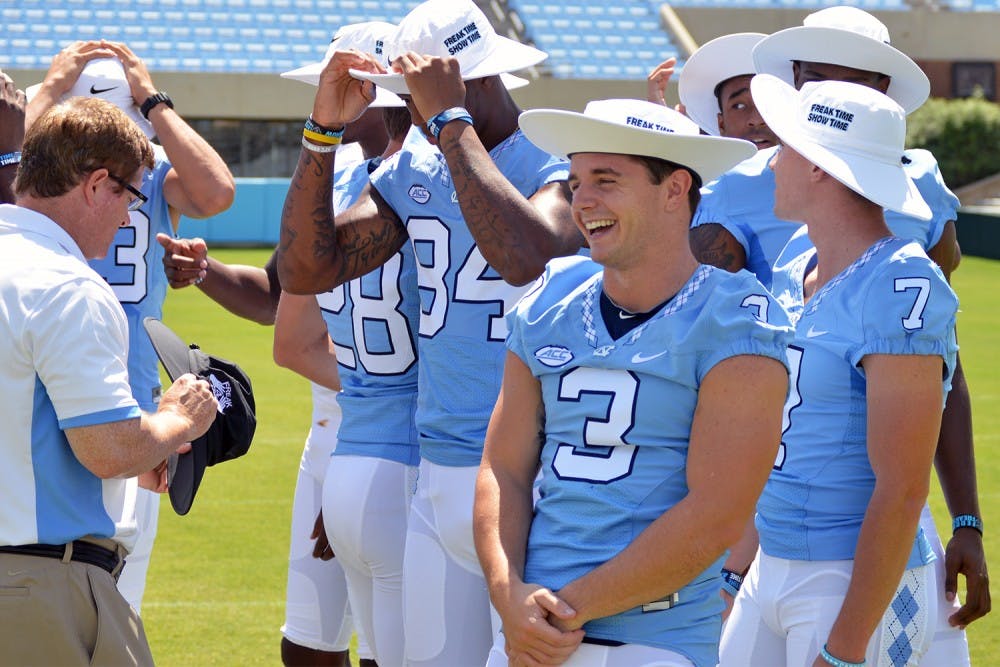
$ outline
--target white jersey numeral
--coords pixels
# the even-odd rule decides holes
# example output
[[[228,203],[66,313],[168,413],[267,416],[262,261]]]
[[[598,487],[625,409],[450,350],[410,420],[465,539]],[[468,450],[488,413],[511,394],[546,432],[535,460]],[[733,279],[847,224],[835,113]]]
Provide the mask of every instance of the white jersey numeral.
[[[433,337],[443,328],[447,314],[449,295],[444,279],[447,271],[450,267],[449,247],[450,231],[438,218],[411,217],[407,222],[407,230],[414,247],[418,273],[418,286],[421,293],[421,315],[419,329],[419,335],[426,337]],[[430,292],[430,309],[424,309],[425,295]],[[421,257],[429,258],[429,263],[425,264]]]
[[[782,420],[782,438],[773,468],[781,471],[786,459],[786,445],[783,438],[791,426],[791,412],[803,402],[799,389],[799,382],[803,349],[795,346],[788,346],[786,356],[789,368],[789,393],[783,409]]]
[[[608,396],[608,406],[604,416],[586,417],[583,430],[584,447],[567,444],[559,444],[552,463],[553,472],[561,479],[601,483],[608,483],[630,476],[638,448],[626,442],[624,438],[634,426],[635,410],[639,381],[631,372],[579,367],[569,371],[560,379],[559,400],[579,402],[584,394]]]
[[[419,335],[432,338],[443,328],[448,314],[451,295],[456,303],[496,304],[496,310],[489,316],[484,335],[486,341],[505,341],[508,331],[505,315],[532,285],[521,288],[512,286],[497,275],[490,275],[492,271],[477,246],[473,246],[466,256],[455,277],[454,291],[450,292],[444,278],[451,265],[449,248],[450,232],[439,218],[413,217],[408,220],[407,227],[417,257],[418,281],[422,299]],[[430,308],[424,308],[429,300]]]
[[[346,293],[349,289],[352,304],[351,319],[353,331],[353,348],[333,340],[339,364],[355,370],[359,361],[366,372],[373,375],[396,375],[405,372],[417,360],[409,326],[405,316],[398,309],[402,301],[399,283],[403,258],[401,253],[396,253],[377,271],[379,275],[379,296],[365,296],[362,287],[362,278],[358,278],[316,297],[322,309],[339,315],[346,304]],[[366,326],[384,326],[389,342],[389,352],[377,352],[370,350],[366,338]]]
[[[768,311],[769,301],[765,295],[757,294],[746,296],[741,303],[741,307],[752,309],[756,319],[761,322],[768,322]]]
[[[912,331],[923,328],[923,321],[922,316],[927,304],[930,293],[930,280],[925,277],[910,277],[908,278],[896,278],[894,282],[894,291],[898,293],[910,290],[917,290],[917,294],[913,305],[908,315],[901,321],[905,330]]]
[[[143,211],[131,211],[130,216],[130,224],[117,231],[115,241],[111,248],[114,264],[106,269],[109,275],[102,276],[112,288],[120,303],[138,303],[147,295],[147,266],[145,257],[149,244],[149,219]]]

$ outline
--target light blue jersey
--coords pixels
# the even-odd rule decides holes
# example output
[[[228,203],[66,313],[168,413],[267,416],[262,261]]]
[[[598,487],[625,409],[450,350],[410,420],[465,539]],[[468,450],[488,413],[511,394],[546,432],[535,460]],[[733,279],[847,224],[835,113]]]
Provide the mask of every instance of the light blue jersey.
[[[501,383],[507,325],[503,317],[528,288],[508,285],[484,260],[465,222],[444,156],[426,141],[410,141],[371,176],[373,185],[406,225],[416,259],[421,305],[419,332],[420,367],[417,417],[421,457],[443,466],[476,466],[480,462],[485,432]],[[519,130],[489,152],[498,169],[524,197],[530,197],[546,183],[568,179],[568,164],[536,148]]]
[[[416,267],[411,246],[407,244],[380,268],[316,297],[335,347],[342,390],[336,396],[343,413],[334,454],[376,457],[414,466],[419,462],[415,422],[418,366],[415,340],[419,321]],[[365,161],[338,172],[334,182],[334,211],[343,211],[355,202],[368,182],[370,161]]]
[[[769,555],[792,560],[853,560],[860,528],[875,484],[867,450],[867,405],[863,359],[867,354],[938,355],[943,358],[942,409],[956,361],[957,346],[954,331],[957,298],[938,268],[915,243],[890,236],[879,241],[850,266],[825,285],[803,307],[803,278],[815,263],[816,252],[806,234],[797,234],[779,258],[774,275],[774,294],[796,323],[795,337],[787,352],[791,371],[790,392],[784,411],[782,444],[774,467],[759,502],[756,522],[762,550]],[[927,564],[933,560],[930,544],[919,530],[906,567]]]
[[[767,287],[771,287],[772,269],[782,249],[800,225],[774,217],[774,173],[768,166],[777,148],[763,149],[702,189],[702,200],[695,214],[692,227],[714,222],[722,225],[743,247],[746,257],[746,267]],[[933,213],[932,221],[924,221],[892,211],[885,210],[886,222],[897,237],[916,240],[926,250],[932,248],[940,239],[947,221],[956,219],[959,200],[945,185],[936,161],[931,153],[925,150],[907,150],[904,155],[904,170],[914,182]]]
[[[173,236],[173,229],[167,204],[163,191],[164,180],[171,167],[162,150],[157,148],[154,169],[145,173],[140,191],[149,199],[139,210],[130,212],[130,224],[118,230],[105,258],[89,262],[92,268],[108,282],[126,313],[129,330],[128,374],[133,393],[141,408],[146,411],[155,412],[160,392],[159,360],[141,323],[147,316],[162,320],[162,306],[166,295],[167,281],[162,264],[163,248],[156,240],[156,234],[160,232]]]
[[[733,274],[708,266],[699,267],[681,291],[646,322],[616,340],[609,335],[599,309],[603,273],[600,266],[582,257],[551,260],[541,286],[524,298],[510,316],[509,349],[526,363],[540,383],[546,418],[539,499],[529,534],[524,580],[557,590],[613,558],[643,530],[687,495],[686,466],[691,427],[701,381],[717,363],[735,355],[762,355],[784,362],[791,329],[786,314],[753,276],[745,271]],[[715,666],[720,632],[720,558],[679,591],[677,603],[668,609],[635,609],[586,623],[583,630],[591,638],[652,646],[680,652],[700,667]]]

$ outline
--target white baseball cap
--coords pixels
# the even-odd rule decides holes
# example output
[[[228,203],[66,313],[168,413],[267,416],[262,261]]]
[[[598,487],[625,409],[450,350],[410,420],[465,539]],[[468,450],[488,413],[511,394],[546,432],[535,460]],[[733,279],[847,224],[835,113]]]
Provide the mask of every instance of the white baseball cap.
[[[322,60],[282,73],[281,77],[305,82],[318,87],[321,73],[336,51],[344,51],[354,49],[373,55],[384,66],[388,66],[388,61],[385,55],[385,44],[395,31],[397,26],[387,22],[373,21],[343,26],[338,29],[328,47]],[[370,107],[402,107],[406,104],[396,95],[383,87],[376,87],[376,96]]]
[[[123,66],[117,58],[102,58],[92,60],[86,63],[74,85],[60,98],[60,102],[73,97],[93,97],[107,100],[120,108],[136,123],[148,138],[155,137],[155,131],[151,123],[142,116],[140,108],[132,96]],[[41,84],[36,84],[27,88],[25,92],[29,100],[34,97]]]
[[[736,33],[719,37],[704,44],[689,57],[681,71],[678,83],[678,93],[687,115],[710,135],[719,136],[718,116],[720,108],[716,90],[721,83],[738,76],[755,74],[752,50],[766,35],[762,33]]]
[[[905,112],[899,104],[880,92],[859,84],[837,81],[809,82],[800,91],[774,76],[760,73],[751,80],[751,91],[761,116],[780,140],[847,187],[882,207],[925,220],[931,219],[931,212],[913,182],[904,171],[903,158],[906,127]]]
[[[575,153],[604,153],[652,157],[670,161],[692,170],[706,183],[756,153],[757,148],[745,140],[701,135],[697,125],[687,117],[662,105],[634,99],[609,99],[589,102],[583,113],[552,109],[530,110],[522,113],[519,118],[520,127],[527,138],[543,150],[558,156],[568,157]]]
[[[463,80],[468,80],[504,74],[536,65],[548,56],[545,52],[497,34],[486,16],[471,0],[427,0],[416,7],[402,19],[387,49],[389,62],[410,51],[423,55],[438,57],[454,56],[458,60]],[[351,69],[351,74],[357,78],[370,81],[397,94],[409,94],[404,77],[401,73],[376,74]],[[511,89],[512,79],[505,79],[505,85]]]
[[[836,6],[807,15],[802,25],[776,32],[763,40],[752,50],[757,72],[772,74],[791,84],[793,80],[792,61],[825,63],[884,74],[892,78],[886,94],[898,102],[908,114],[926,102],[930,92],[930,84],[926,75],[915,62],[905,54],[891,46],[888,28],[871,14],[852,6]]]

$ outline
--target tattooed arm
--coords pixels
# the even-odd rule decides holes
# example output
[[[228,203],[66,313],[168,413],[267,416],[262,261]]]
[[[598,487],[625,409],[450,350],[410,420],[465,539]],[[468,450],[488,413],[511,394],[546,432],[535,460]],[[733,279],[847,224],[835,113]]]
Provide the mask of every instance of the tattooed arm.
[[[316,152],[304,146],[289,188],[282,213],[280,239],[277,251],[278,273],[282,289],[293,294],[320,293],[377,268],[403,245],[406,233],[398,217],[377,193],[368,186],[353,206],[335,217],[333,205],[333,182],[336,153]],[[358,52],[337,51],[322,71],[312,113],[312,120],[323,127],[336,130],[357,119],[374,98],[374,85],[351,77],[348,69],[357,68],[372,71],[383,71],[372,57]]]
[[[547,262],[554,257],[575,254],[583,244],[582,237],[573,222],[565,182],[554,182],[544,186],[529,199],[524,198],[495,166],[472,126],[465,123],[451,123],[443,129],[439,138],[441,149],[447,160],[463,216],[484,258],[508,283],[515,285],[527,284],[541,275]]]
[[[693,254],[700,263],[711,265],[734,273],[746,267],[746,254],[744,248],[731,233],[718,223],[706,223],[690,229],[689,240]]]
[[[399,57],[393,65],[404,74],[412,99],[411,112],[415,109],[423,119],[428,119],[445,109],[466,106],[477,124],[450,122],[441,130],[437,143],[447,162],[463,217],[485,260],[511,285],[524,285],[541,275],[547,261],[554,257],[574,254],[583,246],[582,237],[572,220],[567,189],[564,183],[553,182],[541,188],[529,198],[525,198],[498,169],[487,151],[516,131],[518,110],[498,77],[488,77],[463,83],[456,59],[424,56],[411,52]]]

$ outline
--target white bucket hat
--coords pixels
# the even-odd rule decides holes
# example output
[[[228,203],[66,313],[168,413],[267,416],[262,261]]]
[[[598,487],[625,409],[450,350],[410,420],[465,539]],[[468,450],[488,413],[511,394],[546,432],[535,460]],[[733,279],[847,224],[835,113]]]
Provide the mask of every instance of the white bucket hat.
[[[718,116],[720,109],[716,89],[720,84],[734,77],[754,74],[753,48],[767,36],[763,33],[736,33],[722,36],[707,42],[690,56],[681,71],[678,83],[678,93],[687,115],[710,135],[719,136]]]
[[[422,55],[441,57],[453,56],[458,59],[463,81],[508,73],[536,65],[548,56],[545,52],[497,34],[483,12],[470,0],[427,0],[413,9],[400,23],[387,49],[389,63],[410,50]],[[351,69],[352,76],[370,81],[397,94],[409,94],[402,73],[375,74]],[[523,79],[504,77],[508,89],[528,83]]]
[[[589,102],[583,113],[550,109],[526,111],[520,115],[519,124],[526,137],[543,150],[558,156],[568,157],[575,153],[604,153],[652,157],[670,161],[693,170],[704,183],[712,180],[756,152],[756,146],[744,140],[701,135],[697,125],[687,117],[662,105],[634,99],[611,99]]]
[[[73,97],[91,97],[103,99],[112,103],[121,109],[135,122],[148,138],[155,137],[155,131],[151,123],[142,116],[139,106],[133,99],[123,66],[117,58],[103,58],[92,60],[86,63],[74,85],[60,98],[60,102]],[[25,89],[26,96],[30,101],[42,84],[36,84]]]
[[[396,26],[388,22],[373,21],[346,25],[338,29],[328,47],[322,60],[282,73],[281,77],[305,82],[318,87],[321,73],[336,51],[344,51],[354,49],[373,55],[383,66],[388,66],[388,60],[385,54],[385,45],[396,30]],[[376,96],[370,107],[402,107],[406,104],[395,94],[381,87],[376,87]]]
[[[780,140],[847,187],[884,208],[926,220],[931,218],[931,212],[913,182],[904,171],[903,158],[906,127],[905,113],[900,105],[880,92],[859,84],[837,81],[809,82],[799,91],[772,75],[758,74],[751,82],[751,90],[756,105],[765,121]]]
[[[837,5],[808,15],[801,26],[790,28],[774,33],[760,42],[753,52],[757,72],[775,75],[793,85],[792,60],[838,65],[888,75],[891,79],[887,95],[898,102],[908,114],[921,106],[929,96],[930,86],[927,76],[914,61],[891,45],[887,27],[872,15],[855,7]]]

